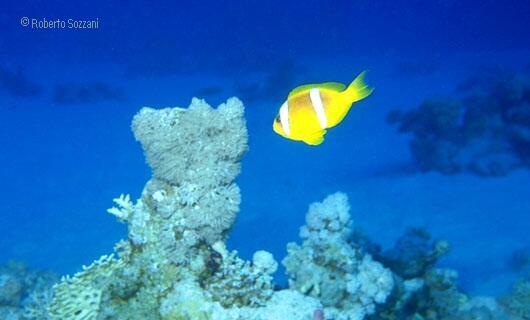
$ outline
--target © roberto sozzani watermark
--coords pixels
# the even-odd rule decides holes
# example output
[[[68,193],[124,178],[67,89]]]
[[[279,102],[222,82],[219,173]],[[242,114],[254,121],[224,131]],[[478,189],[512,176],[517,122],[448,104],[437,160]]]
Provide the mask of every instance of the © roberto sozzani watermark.
[[[20,26],[30,29],[99,29],[99,18],[91,19],[93,20],[74,19],[71,18],[67,19],[57,19],[35,18],[30,18],[25,16],[20,19]]]

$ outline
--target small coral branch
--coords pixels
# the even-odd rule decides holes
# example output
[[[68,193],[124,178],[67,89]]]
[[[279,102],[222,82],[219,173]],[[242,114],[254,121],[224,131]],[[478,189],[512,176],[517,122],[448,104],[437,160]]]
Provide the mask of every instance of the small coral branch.
[[[112,214],[116,216],[120,221],[126,221],[129,217],[133,211],[134,207],[133,208],[133,204],[130,199],[130,195],[129,194],[123,195],[125,194],[121,194],[118,198],[113,199],[114,203],[115,203],[119,206],[117,207],[113,207],[107,210],[107,212]]]

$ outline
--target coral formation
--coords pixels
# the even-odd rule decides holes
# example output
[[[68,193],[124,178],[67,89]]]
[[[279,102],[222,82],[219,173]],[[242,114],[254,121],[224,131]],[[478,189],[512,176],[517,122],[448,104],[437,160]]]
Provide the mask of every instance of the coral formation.
[[[243,104],[233,97],[215,110],[200,99],[193,99],[189,108],[143,109],[135,116],[132,127],[136,138],[140,141],[153,174],[145,186],[140,198],[133,202],[129,195],[120,195],[108,212],[128,225],[128,238],[115,244],[115,254],[105,255],[74,275],[64,277],[54,286],[39,285],[37,280],[28,286],[13,272],[0,271],[0,319],[68,320],[137,319],[170,320],[314,320],[411,319],[504,319],[504,309],[493,299],[470,298],[458,289],[456,271],[434,268],[436,260],[447,251],[447,243],[440,241],[434,242],[424,230],[411,229],[389,250],[382,253],[367,239],[357,238],[353,232],[347,196],[339,192],[310,205],[305,224],[300,230],[302,244],[288,243],[288,254],[283,261],[289,280],[289,289],[275,290],[273,276],[279,266],[271,253],[262,250],[255,252],[251,261],[242,260],[235,251],[228,251],[225,242],[239,209],[240,193],[234,181],[240,169],[240,160],[247,147],[247,134],[243,117]],[[528,290],[523,284],[501,305],[511,313],[524,318],[524,308]]]
[[[153,171],[153,180],[144,192],[152,194],[148,202],[163,216],[171,216],[175,212],[179,213],[185,224],[174,225],[183,231],[188,241],[196,242],[205,239],[210,244],[223,240],[228,230],[232,225],[239,207],[240,199],[239,187],[233,182],[240,170],[240,158],[247,148],[247,133],[243,116],[242,103],[234,97],[214,110],[204,100],[194,99],[188,110],[179,108],[156,110],[144,107],[135,117],[132,125],[135,136],[142,144],[147,160]]]
[[[211,293],[213,299],[220,302],[224,307],[236,306],[240,307],[245,306],[261,306],[273,295],[273,289],[272,274],[277,270],[277,263],[271,254],[265,251],[259,251],[254,254],[252,263],[241,259],[237,256],[237,251],[229,252],[219,243],[215,248],[220,255],[220,264],[210,278],[205,279],[203,286]]]
[[[517,320],[522,319],[530,319],[530,279],[521,279],[514,284],[512,291],[508,294],[500,298],[499,301],[503,308],[512,318]]]
[[[410,227],[391,249],[381,252],[380,248],[358,232],[352,232],[353,227],[349,211],[347,196],[341,192],[328,196],[322,203],[312,203],[306,216],[306,225],[300,229],[300,237],[304,240],[301,245],[293,243],[288,244],[288,255],[282,262],[286,268],[290,288],[297,290],[320,301],[324,307],[322,313],[316,312],[313,317],[319,320],[323,315],[327,319],[407,319],[411,320],[430,319],[481,319],[475,314],[486,315],[491,319],[506,319],[494,300],[486,305],[480,300],[470,298],[457,287],[458,273],[451,269],[435,269],[435,262],[448,251],[449,245],[444,241],[433,241],[427,231]]]
[[[382,253],[376,253],[376,258],[402,278],[409,279],[421,277],[425,274],[425,272],[433,266],[439,258],[447,253],[449,249],[449,244],[445,241],[432,241],[429,233],[425,230],[417,228],[408,228],[403,236],[398,239],[393,248]]]
[[[286,269],[289,280],[289,286],[305,294],[319,299],[325,307],[324,313],[331,316],[335,319],[363,319],[366,315],[375,313],[375,305],[384,303],[391,292],[393,287],[393,278],[392,273],[370,257],[348,243],[348,239],[351,235],[351,223],[348,200],[346,195],[342,193],[337,193],[327,197],[322,203],[312,203],[306,216],[306,225],[301,228],[300,236],[303,240],[302,246],[292,243],[288,244],[288,255],[282,262]]]
[[[424,297],[429,297],[429,299],[421,300],[419,301],[420,308],[426,316],[455,315],[463,305],[467,302],[468,298],[465,294],[461,293],[456,286],[456,281],[458,277],[458,273],[454,270],[448,269],[435,269],[427,272],[425,279],[425,290],[427,291]]]
[[[52,320],[81,319],[96,319],[100,311],[103,296],[108,293],[103,290],[108,287],[114,272],[123,267],[123,260],[116,259],[112,256],[103,256],[87,267],[83,267],[83,271],[76,274],[72,277],[67,276],[62,278],[60,283],[54,286],[54,295],[53,302],[49,307],[49,315]]]
[[[458,276],[456,270],[446,269],[429,269],[423,277],[409,280],[396,279],[396,290],[387,303],[380,309],[378,314],[370,317],[370,319],[378,319],[435,320],[480,320],[484,319],[497,320],[506,320],[511,319],[493,298],[485,297],[470,297],[461,291],[456,284]]]
[[[156,110],[149,108],[144,108],[134,117],[132,126],[136,139],[142,143],[147,160],[153,171],[153,177],[165,181],[169,184],[190,187],[186,184],[200,184],[196,187],[210,188],[214,190],[219,185],[231,183],[240,170],[239,160],[247,148],[247,133],[243,116],[243,110],[241,102],[236,98],[232,98],[214,110],[203,100],[194,98],[188,109],[177,108]],[[193,204],[194,197],[181,199],[181,200]],[[178,156],[174,154],[178,149]]]
[[[23,264],[19,262],[11,261],[0,267],[0,319],[13,320],[24,319],[43,320],[48,319],[46,307],[51,299],[53,283],[57,281],[58,277],[54,273],[46,271],[38,271],[30,270]]]
[[[52,320],[74,319],[232,319],[309,319],[313,311],[321,306],[318,301],[294,291],[273,291],[272,273],[276,271],[278,265],[270,253],[263,251],[256,252],[252,262],[241,260],[235,251],[229,252],[223,244],[239,210],[240,196],[239,189],[234,181],[240,170],[240,160],[247,147],[247,133],[243,116],[243,105],[238,99],[234,98],[214,109],[200,99],[193,99],[189,109],[169,108],[158,110],[144,107],[134,118],[132,126],[135,136],[142,145],[153,175],[143,190],[141,198],[133,203],[129,195],[122,195],[113,201],[118,205],[107,211],[128,224],[128,239],[116,245],[117,256],[105,256],[72,277],[65,277],[55,288],[53,300],[48,309]]]
[[[451,174],[466,171],[485,176],[495,176],[504,175],[517,168],[530,168],[530,80],[527,74],[510,74],[496,70],[472,79],[460,87],[464,95],[463,99],[434,99],[425,101],[417,108],[406,112],[395,110],[389,114],[388,121],[393,124],[398,124],[399,132],[412,133],[413,137],[410,143],[410,149],[421,170],[426,171],[434,170],[446,174]]]

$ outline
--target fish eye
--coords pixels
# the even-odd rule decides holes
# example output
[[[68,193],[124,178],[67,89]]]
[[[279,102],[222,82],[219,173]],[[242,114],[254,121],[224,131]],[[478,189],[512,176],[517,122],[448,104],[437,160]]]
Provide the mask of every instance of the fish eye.
[[[280,115],[278,114],[275,118],[275,122],[280,123]]]

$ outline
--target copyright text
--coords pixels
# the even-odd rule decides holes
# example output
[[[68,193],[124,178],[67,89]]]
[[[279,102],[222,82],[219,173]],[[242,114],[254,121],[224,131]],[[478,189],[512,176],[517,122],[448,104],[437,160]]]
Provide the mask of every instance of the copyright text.
[[[91,20],[69,19],[57,19],[35,18],[22,17],[20,20],[20,23],[22,27],[33,29],[99,29],[99,17]]]

